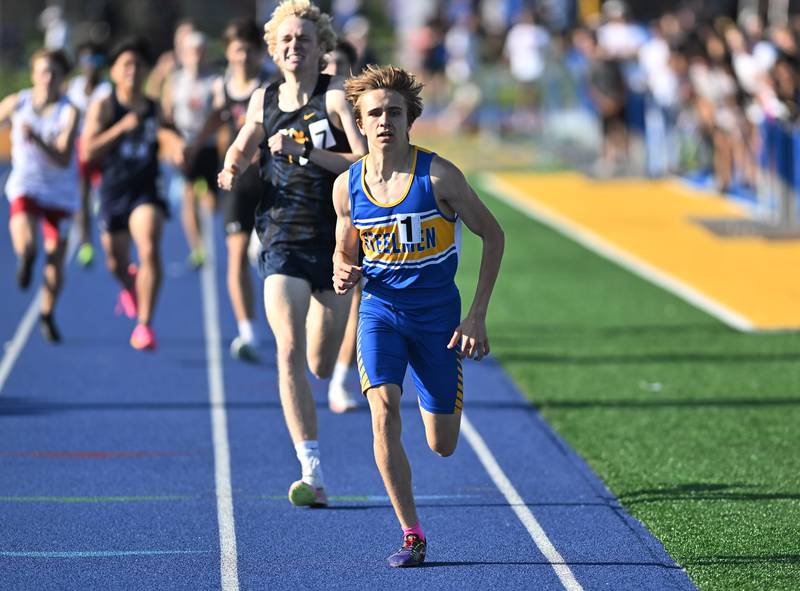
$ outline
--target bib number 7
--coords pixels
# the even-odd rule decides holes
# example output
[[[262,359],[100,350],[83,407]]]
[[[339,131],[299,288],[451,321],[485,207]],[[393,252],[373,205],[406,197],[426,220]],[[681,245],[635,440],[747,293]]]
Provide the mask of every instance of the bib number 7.
[[[335,141],[328,119],[326,118],[309,123],[308,128],[314,147],[318,149],[327,149],[335,145]]]
[[[327,149],[335,145],[335,139],[331,130],[329,122],[327,118],[312,122],[308,125],[308,129],[313,146],[318,149]],[[309,162],[306,158],[301,157],[299,160],[299,165],[304,166]]]

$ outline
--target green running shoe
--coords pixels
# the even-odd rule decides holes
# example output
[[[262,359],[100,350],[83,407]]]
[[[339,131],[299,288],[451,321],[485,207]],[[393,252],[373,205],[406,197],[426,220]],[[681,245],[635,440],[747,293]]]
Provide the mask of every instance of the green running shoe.
[[[201,247],[197,247],[191,251],[188,260],[189,265],[195,270],[199,270],[205,263],[206,259],[206,255],[204,249]]]
[[[320,508],[328,506],[328,499],[323,488],[316,488],[300,480],[298,480],[291,485],[288,493],[288,497],[291,503],[297,507],[303,507]]]
[[[94,256],[94,249],[92,244],[87,242],[82,244],[79,249],[77,254],[77,258],[80,265],[85,268],[90,266],[93,262]]]

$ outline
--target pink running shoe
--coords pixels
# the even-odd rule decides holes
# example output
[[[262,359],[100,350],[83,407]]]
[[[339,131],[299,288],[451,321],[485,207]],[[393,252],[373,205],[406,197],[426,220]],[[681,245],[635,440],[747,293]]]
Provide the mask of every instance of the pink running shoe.
[[[133,291],[126,289],[122,289],[118,295],[117,302],[115,308],[115,314],[119,316],[124,314],[128,318],[132,319],[137,317],[137,305],[135,293]]]
[[[124,315],[131,319],[137,318],[137,303],[135,289],[137,270],[136,264],[131,263],[128,267],[127,271],[131,278],[134,286],[133,290],[125,288],[120,291],[117,300],[115,311],[116,315]]]
[[[139,350],[155,351],[157,347],[155,335],[151,327],[143,324],[137,324],[130,337],[130,343],[133,348]]]

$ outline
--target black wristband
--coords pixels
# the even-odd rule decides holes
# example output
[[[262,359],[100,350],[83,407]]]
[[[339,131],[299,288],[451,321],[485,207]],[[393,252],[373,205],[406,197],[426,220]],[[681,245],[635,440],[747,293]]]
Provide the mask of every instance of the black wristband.
[[[303,152],[302,153],[302,157],[306,159],[309,159],[311,153],[314,147],[312,142],[310,140],[306,140],[304,144]]]

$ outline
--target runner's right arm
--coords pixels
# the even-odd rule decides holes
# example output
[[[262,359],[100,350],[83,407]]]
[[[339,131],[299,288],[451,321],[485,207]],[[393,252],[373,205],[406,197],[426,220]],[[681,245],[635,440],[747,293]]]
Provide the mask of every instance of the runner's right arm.
[[[139,116],[133,111],[129,112],[113,125],[106,129],[111,118],[112,100],[111,95],[91,103],[87,111],[84,128],[81,138],[82,159],[88,162],[96,161],[112,148],[115,144],[124,134],[137,128],[140,124]]]
[[[23,125],[24,132],[28,139],[34,142],[58,167],[68,167],[72,160],[74,146],[79,116],[77,108],[70,104],[67,113],[64,127],[52,142],[48,142],[38,134],[32,130],[27,125]]]
[[[358,284],[362,276],[362,267],[353,264],[358,261],[358,231],[352,223],[348,183],[349,172],[345,171],[337,177],[333,187],[333,204],[337,215],[336,234],[336,245],[333,257],[334,268],[333,281],[334,289],[337,294],[342,295]]]
[[[18,104],[18,95],[15,93],[5,97],[0,103],[0,127],[10,122],[11,117]]]

